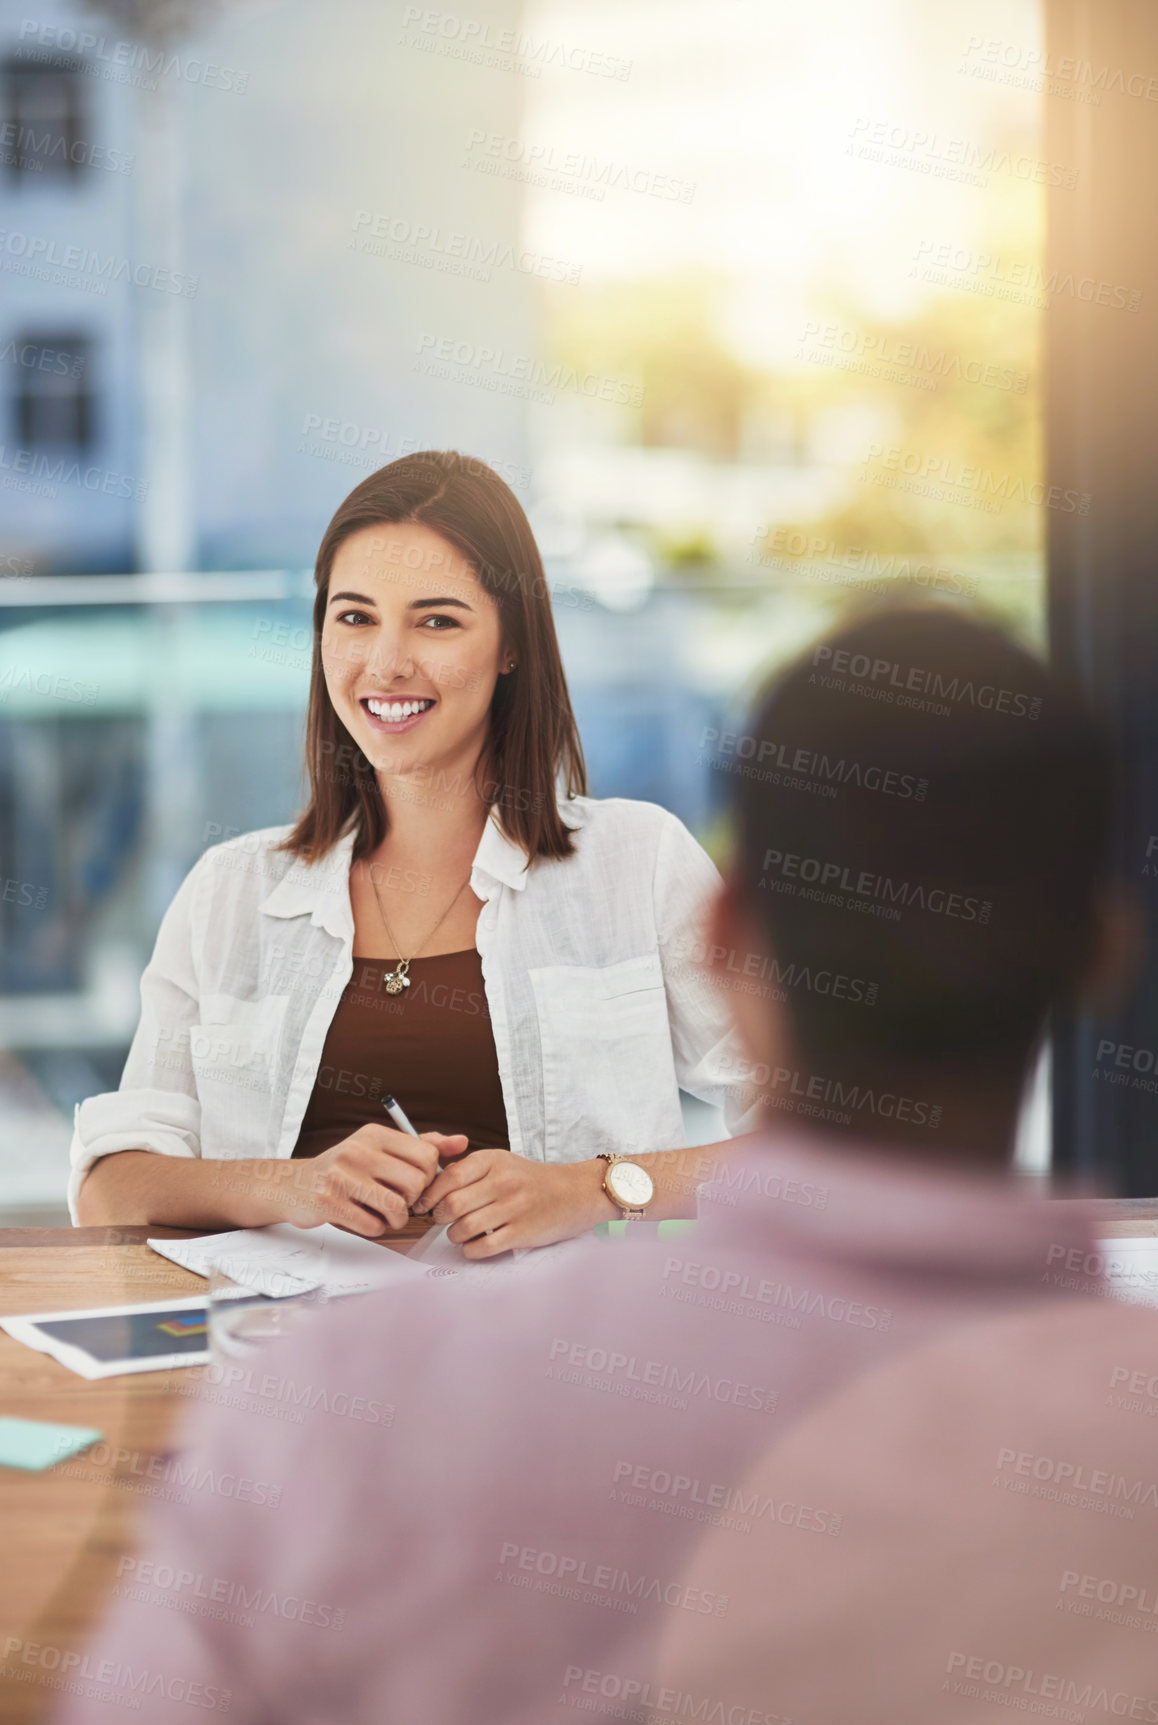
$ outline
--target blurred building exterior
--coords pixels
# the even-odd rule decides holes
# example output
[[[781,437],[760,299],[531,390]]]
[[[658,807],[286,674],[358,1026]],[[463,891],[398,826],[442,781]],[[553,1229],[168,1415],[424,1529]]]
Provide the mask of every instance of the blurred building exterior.
[[[426,369],[438,342],[500,346],[512,355],[529,351],[534,264],[520,270],[520,187],[504,179],[455,174],[468,131],[509,131],[517,125],[518,90],[510,80],[466,81],[444,60],[398,47],[398,15],[368,0],[349,0],[339,16],[296,0],[274,9],[241,5],[206,33],[161,46],[125,39],[93,10],[47,3],[12,12],[0,38],[5,149],[0,168],[0,270],[6,276],[2,325],[4,552],[41,571],[137,568],[137,522],[150,482],[150,451],[141,447],[139,339],[154,306],[180,306],[189,346],[188,443],[193,515],[191,568],[227,569],[309,564],[321,524],[356,477],[409,449],[460,443],[527,488],[525,412],[516,394],[452,389]],[[173,125],[168,193],[180,216],[176,235],[147,187],[157,172],[141,130],[160,100]],[[499,25],[516,19],[517,0],[487,6]]]

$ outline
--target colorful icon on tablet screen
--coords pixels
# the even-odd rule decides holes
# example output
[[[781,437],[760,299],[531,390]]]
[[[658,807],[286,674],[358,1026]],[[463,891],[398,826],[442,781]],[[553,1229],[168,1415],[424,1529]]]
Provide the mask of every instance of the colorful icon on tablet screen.
[[[183,1337],[208,1334],[207,1317],[200,1311],[192,1312],[185,1316],[173,1315],[158,1323],[157,1327],[161,1332],[174,1337]]]

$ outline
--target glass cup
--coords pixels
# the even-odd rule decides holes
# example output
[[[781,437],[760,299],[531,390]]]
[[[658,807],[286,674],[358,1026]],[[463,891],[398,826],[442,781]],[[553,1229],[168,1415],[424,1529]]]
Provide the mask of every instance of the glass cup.
[[[267,1344],[298,1330],[315,1313],[327,1304],[328,1298],[324,1290],[304,1288],[299,1278],[287,1277],[274,1280],[272,1294],[260,1293],[239,1283],[215,1267],[210,1271],[208,1295],[208,1325],[210,1353],[213,1360],[250,1358]]]

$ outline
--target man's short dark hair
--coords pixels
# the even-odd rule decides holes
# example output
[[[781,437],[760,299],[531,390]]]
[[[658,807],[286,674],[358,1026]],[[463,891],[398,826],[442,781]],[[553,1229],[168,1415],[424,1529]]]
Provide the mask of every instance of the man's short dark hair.
[[[733,878],[780,968],[805,985],[785,990],[797,1053],[812,1060],[840,1058],[843,1071],[888,1062],[953,1069],[972,1064],[1011,1070],[1024,1063],[1050,1009],[1070,1002],[1093,955],[1099,890],[1107,874],[1114,768],[1106,737],[1077,689],[998,629],[945,607],[931,606],[869,614],[824,639],[774,679],[732,761],[738,832]],[[876,985],[875,1001],[815,984],[822,971]]]

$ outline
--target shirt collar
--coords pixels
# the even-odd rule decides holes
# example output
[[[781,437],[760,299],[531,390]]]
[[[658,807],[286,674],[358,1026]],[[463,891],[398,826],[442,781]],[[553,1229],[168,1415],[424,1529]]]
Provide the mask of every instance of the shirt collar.
[[[281,880],[261,904],[261,911],[273,916],[288,918],[309,914],[312,923],[340,939],[353,939],[353,920],[349,897],[349,874],[355,837],[352,829],[338,840],[326,857],[313,865],[294,857]],[[472,866],[471,883],[478,876],[520,892],[526,886],[527,860],[524,850],[503,832],[496,810],[492,809],[481,837]],[[581,825],[586,817],[585,799],[560,801],[560,811],[571,825]]]
[[[497,809],[492,809],[477,850],[472,867],[472,884],[477,874],[517,891],[523,891],[527,882],[529,870],[526,852],[503,832]],[[587,818],[587,799],[560,796],[557,804],[560,815],[568,826],[581,827]],[[479,892],[480,897],[488,896]]]
[[[353,939],[353,918],[349,897],[349,876],[355,835],[352,830],[340,838],[325,857],[312,864],[299,857],[293,858],[281,880],[261,904],[260,911],[275,917],[291,918],[308,914],[312,923],[340,939]]]
[[[1029,1182],[1007,1173],[967,1173],[931,1159],[926,1165],[902,1161],[872,1142],[843,1146],[817,1136],[806,1138],[789,1130],[773,1131],[732,1156],[711,1184],[700,1189],[702,1228],[753,1231],[765,1248],[772,1243],[795,1256],[875,1267],[892,1273],[1040,1286],[1045,1291],[1057,1291],[1053,1272],[1072,1246],[1089,1253],[1095,1249],[1097,1211],[1088,1202],[1063,1202],[1035,1193]]]
[[[521,847],[505,835],[500,825],[496,812],[492,809],[481,837],[472,866],[472,882],[477,874],[518,891],[525,887],[527,876],[527,855]]]

